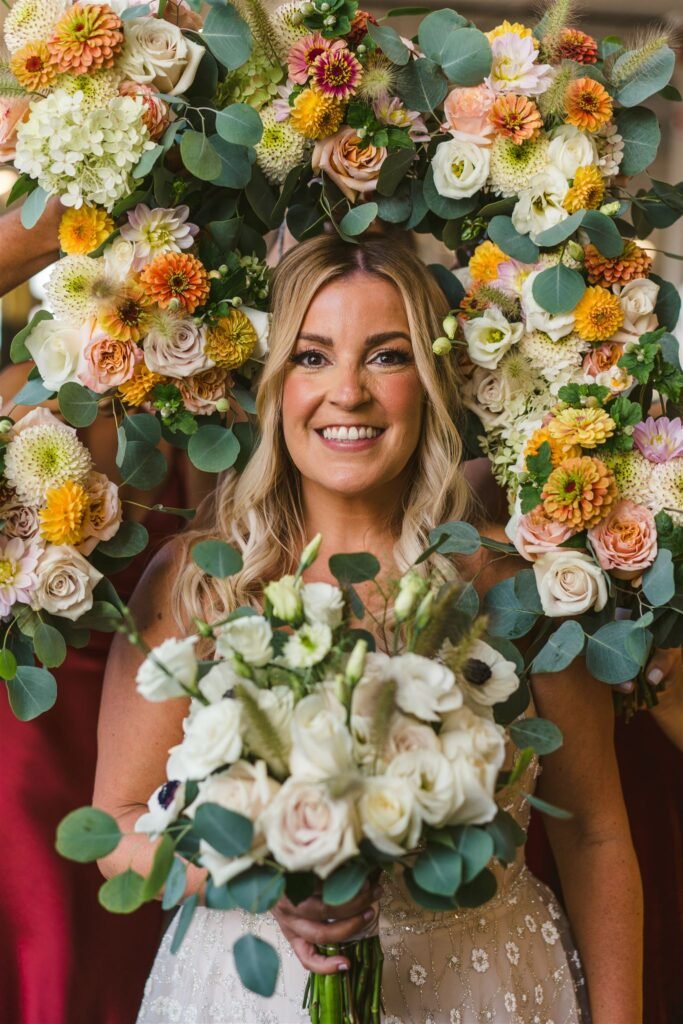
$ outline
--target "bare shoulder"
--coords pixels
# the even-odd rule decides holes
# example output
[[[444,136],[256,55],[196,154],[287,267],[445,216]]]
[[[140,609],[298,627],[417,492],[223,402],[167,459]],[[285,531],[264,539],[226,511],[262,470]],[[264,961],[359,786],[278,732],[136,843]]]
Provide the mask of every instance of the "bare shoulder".
[[[186,547],[178,537],[165,543],[151,560],[137,584],[130,601],[129,606],[139,632],[144,635],[148,643],[157,643],[161,639],[179,630],[173,614],[172,595],[186,558]]]

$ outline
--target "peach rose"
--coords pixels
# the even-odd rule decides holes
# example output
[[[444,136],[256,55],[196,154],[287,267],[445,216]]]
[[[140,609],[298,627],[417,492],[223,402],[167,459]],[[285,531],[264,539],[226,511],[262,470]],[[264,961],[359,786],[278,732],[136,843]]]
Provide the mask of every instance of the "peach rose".
[[[18,124],[23,120],[29,109],[32,97],[3,98],[0,101],[0,163],[6,163],[14,160],[16,153],[16,135]]]
[[[212,367],[191,376],[174,380],[181,394],[185,406],[192,414],[207,415],[215,412],[215,403],[220,399],[226,397],[226,391],[229,383],[227,371],[219,367]]]
[[[490,137],[495,130],[487,118],[496,95],[485,84],[474,87],[455,87],[448,95],[444,103],[444,112],[446,119],[445,129],[461,139],[465,135],[469,141],[477,141],[479,145],[486,144],[491,141]]]
[[[527,560],[534,561],[542,555],[559,547],[574,534],[573,530],[565,524],[559,523],[546,516],[541,505],[528,513],[520,516],[512,529],[512,540],[519,553]]]
[[[100,330],[95,330],[81,353],[77,375],[81,383],[100,394],[132,378],[135,366],[143,359],[142,350],[133,342],[113,339]]]
[[[605,342],[595,347],[584,357],[583,364],[583,369],[586,374],[594,378],[616,366],[624,351],[624,344],[613,342]]]
[[[597,559],[601,567],[612,572],[615,577],[626,580],[636,578],[653,563],[657,555],[657,531],[653,513],[647,508],[627,499],[618,502],[606,518],[588,532]]]
[[[387,154],[386,148],[364,145],[353,128],[347,126],[342,128],[335,134],[316,142],[312,156],[312,165],[314,172],[324,172],[341,190],[350,201],[354,203],[359,194],[369,193],[375,190],[380,170]]]
[[[144,109],[143,116],[143,121],[148,130],[151,139],[156,141],[162,136],[171,122],[175,120],[176,116],[167,103],[149,86],[144,84],[126,80],[119,85],[119,95],[137,97],[142,101]]]
[[[111,539],[117,533],[122,517],[122,508],[117,485],[104,474],[92,470],[85,485],[88,493],[89,504],[86,516],[83,542],[78,546],[78,550],[85,555],[90,554],[99,541]]]

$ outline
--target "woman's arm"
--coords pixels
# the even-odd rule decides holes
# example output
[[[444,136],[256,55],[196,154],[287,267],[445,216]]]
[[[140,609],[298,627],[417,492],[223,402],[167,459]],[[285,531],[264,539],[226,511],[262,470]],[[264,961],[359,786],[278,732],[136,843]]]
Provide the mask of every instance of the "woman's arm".
[[[563,748],[543,759],[543,769],[538,788],[539,797],[571,811],[574,817],[566,822],[546,816],[546,826],[560,874],[566,907],[586,973],[593,1024],[642,1024],[642,942],[643,910],[640,877],[622,794],[613,741],[613,704],[609,687],[591,678],[580,659],[562,673],[533,677],[533,691],[539,715],[555,722],[565,734]]]
[[[2,246],[0,250],[0,296],[4,295],[58,258],[59,244],[57,234],[60,220],[64,209],[56,197],[49,201],[45,212],[36,226],[28,231],[21,223],[21,207],[14,207],[0,217],[0,224],[2,231]]]

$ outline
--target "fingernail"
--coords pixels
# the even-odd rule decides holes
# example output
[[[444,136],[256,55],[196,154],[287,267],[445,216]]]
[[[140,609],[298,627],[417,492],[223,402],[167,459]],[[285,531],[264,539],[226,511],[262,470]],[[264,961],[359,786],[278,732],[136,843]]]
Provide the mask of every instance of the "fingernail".
[[[375,911],[373,909],[369,909],[363,914],[363,918],[365,921],[369,921],[373,919],[375,915]]]
[[[647,678],[650,685],[655,686],[659,685],[664,678],[664,674],[662,670],[658,668],[654,668],[648,673]]]
[[[633,690],[634,686],[633,682],[627,682],[622,685],[622,690],[625,692],[630,692]]]
[[[349,968],[349,967],[348,963],[344,962],[345,963],[340,963],[338,966],[338,972],[348,972]]]

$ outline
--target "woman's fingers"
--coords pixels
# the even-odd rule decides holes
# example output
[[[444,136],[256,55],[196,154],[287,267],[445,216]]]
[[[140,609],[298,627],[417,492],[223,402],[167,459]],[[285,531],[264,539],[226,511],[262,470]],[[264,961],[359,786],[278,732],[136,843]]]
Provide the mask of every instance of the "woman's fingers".
[[[646,668],[646,677],[651,686],[656,687],[661,685],[665,687],[675,681],[676,674],[681,672],[682,664],[682,658],[681,647],[666,649],[659,649],[655,651]]]
[[[355,898],[344,904],[336,906],[326,905],[319,896],[311,897],[295,905],[285,898],[279,901],[278,907],[284,913],[299,918],[305,918],[312,921],[325,922],[331,919],[342,920],[362,914],[366,910],[381,896],[381,889],[367,884]]]
[[[339,921],[326,923],[285,915],[283,921],[286,927],[297,936],[317,945],[332,944],[348,941],[361,935],[369,926],[376,916],[376,911],[370,908],[362,914]]]
[[[350,968],[350,963],[346,957],[328,957],[318,953],[314,945],[301,938],[294,937],[289,940],[294,951],[304,968],[317,974],[333,974]]]

